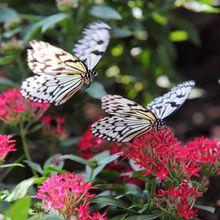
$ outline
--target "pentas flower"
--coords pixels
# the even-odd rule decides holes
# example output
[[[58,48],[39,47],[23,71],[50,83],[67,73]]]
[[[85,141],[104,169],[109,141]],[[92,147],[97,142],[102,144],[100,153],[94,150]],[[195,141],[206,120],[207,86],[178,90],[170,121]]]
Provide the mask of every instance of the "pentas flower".
[[[62,140],[66,138],[68,135],[68,133],[64,126],[65,120],[64,118],[60,117],[56,117],[49,115],[42,117],[41,121],[43,125],[43,131],[45,135],[53,138],[57,138],[58,140]]]
[[[86,131],[81,137],[77,146],[79,148],[81,156],[86,159],[90,159],[92,157],[97,153],[99,153],[106,150],[110,150],[110,154],[112,154],[117,153],[121,151],[120,146],[120,144],[111,142],[108,142],[103,139],[93,136],[90,130],[91,125],[90,127],[89,125]]]
[[[89,202],[86,203],[82,205],[82,204],[77,208],[76,209],[78,213],[78,217],[77,220],[107,220],[108,218],[106,217],[106,213],[101,214],[98,212],[93,213],[95,214],[89,214]]]
[[[44,182],[39,187],[38,193],[34,196],[44,202],[45,210],[48,211],[53,207],[57,212],[69,218],[74,219],[79,219],[83,220],[82,215],[86,216],[90,216],[88,207],[89,203],[88,199],[95,196],[95,195],[88,192],[95,188],[89,183],[84,182],[82,176],[75,175],[71,173],[67,173],[63,174],[56,174],[49,178]],[[91,217],[86,219],[92,219]]]
[[[209,167],[212,166],[212,171],[217,172],[219,169],[219,162],[220,146],[215,140],[204,138],[195,138],[195,140],[189,142],[184,146],[177,140],[169,129],[163,130],[156,131],[152,131],[135,139],[130,145],[129,143],[130,148],[127,150],[125,150],[126,155],[131,159],[133,159],[137,165],[144,169],[143,171],[145,175],[152,175],[157,177],[158,179],[163,180],[175,176],[181,179],[188,179],[194,176],[198,177],[203,166],[205,165]]]
[[[44,113],[49,107],[50,105],[47,103],[42,103],[32,102],[22,97],[18,89],[10,89],[1,94],[0,97],[0,119],[4,124],[15,125],[20,121],[31,121],[31,120],[35,121],[41,118]]]
[[[15,148],[15,140],[11,139],[6,135],[2,134],[0,134],[0,161],[3,161],[9,152],[17,150]]]
[[[171,187],[166,190],[162,190],[162,189],[158,190],[158,192],[157,196],[156,203],[159,209],[166,210],[166,213],[175,214],[175,213],[179,216],[177,217],[188,219],[197,215],[197,211],[193,209],[193,206],[197,198],[201,197],[201,192],[196,188],[192,186],[191,185],[187,180],[185,180],[176,187],[171,186]]]
[[[131,144],[129,144],[130,148],[124,151],[128,158],[135,160],[133,161],[142,168],[144,168],[144,174],[147,175],[149,174],[155,176],[159,179],[162,180],[167,178],[169,174],[172,170],[170,170],[170,166],[175,167],[176,165],[175,158],[172,162],[170,158],[173,158],[175,151],[174,153],[173,149],[181,145],[173,135],[170,130],[161,130],[157,131],[152,131],[135,139]]]

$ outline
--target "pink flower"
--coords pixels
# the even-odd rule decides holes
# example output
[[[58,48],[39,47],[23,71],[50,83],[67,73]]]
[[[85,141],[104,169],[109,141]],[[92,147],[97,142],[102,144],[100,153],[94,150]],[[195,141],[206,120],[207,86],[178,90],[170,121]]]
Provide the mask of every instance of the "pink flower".
[[[43,125],[43,131],[45,135],[53,138],[57,138],[58,140],[62,140],[66,138],[68,135],[68,133],[64,126],[65,120],[64,118],[58,117],[54,117],[50,115],[49,115],[42,117],[41,121]]]
[[[0,119],[3,123],[11,125],[15,125],[20,121],[28,121],[30,120],[35,121],[42,117],[42,116],[47,109],[48,109],[50,105],[46,103],[40,103],[32,102],[22,97],[18,89],[10,89],[1,94],[0,97]]]
[[[95,195],[88,192],[94,188],[90,183],[86,183],[81,176],[75,175],[71,173],[67,173],[63,174],[58,174],[54,175],[46,180],[42,184],[39,188],[38,192],[35,197],[43,201],[45,206],[45,209],[48,210],[52,207],[58,211],[61,214],[65,215],[70,218],[70,216],[73,220],[75,216],[77,220],[82,218],[77,218],[82,215],[82,212],[84,216],[89,216],[89,203],[88,199],[95,196]]]
[[[0,161],[4,160],[8,153],[12,151],[13,151],[17,150],[15,148],[15,140],[12,139],[8,139],[10,138],[6,135],[2,134],[0,134]]]

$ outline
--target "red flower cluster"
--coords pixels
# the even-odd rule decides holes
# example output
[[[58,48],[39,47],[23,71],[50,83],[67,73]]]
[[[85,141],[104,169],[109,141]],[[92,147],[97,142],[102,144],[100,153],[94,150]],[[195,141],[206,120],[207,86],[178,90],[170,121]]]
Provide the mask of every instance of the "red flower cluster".
[[[95,188],[89,183],[85,183],[82,177],[71,173],[66,173],[64,174],[56,174],[49,178],[39,186],[39,190],[35,197],[43,201],[45,206],[45,210],[48,211],[53,207],[56,210],[61,214],[66,216],[71,219],[85,220],[86,219],[97,220],[102,218],[97,218],[97,216],[102,216],[104,219],[104,215],[97,213],[90,215],[89,210],[89,198],[96,196],[88,191]]]
[[[120,152],[120,144],[116,143],[108,142],[103,139],[93,136],[90,130],[90,126],[89,125],[86,131],[81,137],[78,145],[77,146],[79,149],[81,153],[80,155],[84,158],[86,159],[90,159],[92,157],[97,153],[99,153],[105,150],[110,150],[110,153],[113,154],[119,152]]]
[[[145,170],[143,170],[145,175],[150,174],[155,176],[161,180],[169,178],[173,176],[180,177],[180,179],[188,179],[193,176],[199,176],[200,171],[203,167],[203,165],[213,165],[214,172],[219,172],[219,162],[220,144],[218,144],[216,140],[208,139],[203,137],[190,141],[184,146],[175,138],[170,130],[166,129],[166,130],[153,131],[135,139],[130,145],[130,148],[125,152],[128,157],[136,162],[136,164]]]
[[[50,105],[47,103],[42,103],[32,102],[22,97],[18,89],[10,89],[0,95],[0,119],[3,123],[11,125],[15,125],[20,121],[31,121],[31,120],[35,121],[39,119],[49,107]]]
[[[159,180],[163,180],[163,186],[165,190],[160,190],[158,195],[166,204],[166,208],[161,204],[157,203],[157,206],[164,210],[172,210],[174,205],[179,217],[188,218],[197,214],[192,208],[195,200],[202,195],[197,189],[190,186],[193,177],[199,177],[202,179],[200,185],[198,181],[197,183],[200,187],[200,190],[205,191],[206,183],[206,178],[210,175],[219,172],[220,164],[220,144],[215,140],[202,137],[201,138],[197,138],[183,145],[175,138],[169,129],[156,131],[152,131],[137,138],[129,145],[129,149],[125,149],[125,154],[137,164],[135,165],[139,165],[145,175],[157,177]],[[199,171],[203,170],[203,172]]]
[[[161,200],[166,204],[165,206],[167,207],[163,207],[160,203],[157,203],[157,206],[162,209],[163,209],[167,210],[165,211],[172,214],[174,209],[175,210],[179,217],[182,218],[188,219],[197,215],[197,211],[192,209],[193,206],[197,198],[201,197],[201,192],[197,189],[191,186],[189,182],[186,180],[181,183],[180,183],[178,187],[172,187],[172,185],[169,189],[165,190],[160,189],[158,192],[157,197],[162,199]]]
[[[10,138],[6,135],[2,134],[0,134],[0,161],[3,161],[9,152],[17,150],[15,148],[15,140],[11,139],[8,139]]]
[[[43,130],[44,134],[50,137],[57,138],[58,140],[62,140],[66,138],[68,135],[68,133],[64,126],[65,120],[64,118],[60,117],[54,117],[50,115],[49,115],[42,117],[41,121],[43,125]]]

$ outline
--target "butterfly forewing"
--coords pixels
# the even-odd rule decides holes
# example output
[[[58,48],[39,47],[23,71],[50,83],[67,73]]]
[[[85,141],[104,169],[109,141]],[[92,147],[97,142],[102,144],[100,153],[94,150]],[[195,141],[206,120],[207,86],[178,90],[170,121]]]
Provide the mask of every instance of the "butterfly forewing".
[[[96,21],[94,22],[93,22],[84,29],[83,33],[83,37],[75,44],[73,49],[73,53],[83,61],[85,62],[89,70],[92,70],[96,65],[106,50],[107,47],[110,39],[110,30],[111,30],[110,26],[105,23],[101,21]]]
[[[110,114],[112,115],[123,116],[129,116],[130,118],[132,117],[137,119],[138,118],[141,120],[150,120],[153,124],[156,120],[156,119],[153,113],[146,108],[140,105],[135,102],[122,97],[123,96],[115,95],[108,95],[103,97],[102,96],[101,102],[102,100],[102,110],[103,108],[105,112]]]
[[[151,130],[152,129],[152,125],[150,121],[137,119],[138,118],[134,118],[115,116],[110,116],[99,120],[96,122],[92,124],[91,130],[92,134],[100,138],[107,139],[105,140],[111,141],[124,142],[128,142],[132,140],[132,139],[141,135]]]
[[[71,54],[60,48],[53,46],[50,44],[46,42],[33,40],[33,41],[30,42],[32,49],[29,49],[27,59],[29,68],[36,74],[40,75],[41,74],[48,74],[52,75],[61,74],[81,74],[85,75],[86,71],[87,73],[87,68],[82,61],[81,61],[75,56]]]
[[[191,80],[192,81],[187,81],[183,83],[178,84],[167,93],[166,93],[162,96],[157,98],[147,105],[147,108],[151,110],[156,116],[159,119],[163,119],[165,118],[175,111],[185,102],[189,95],[191,91],[195,84],[195,82]]]
[[[139,136],[148,131],[152,129],[157,120],[153,113],[151,113],[148,109],[141,106],[134,102],[117,95],[107,95],[102,98],[102,108],[108,113],[113,116],[111,116],[101,119],[93,124],[91,130],[94,135],[100,138],[106,139],[110,141],[125,142],[131,141],[134,138]]]

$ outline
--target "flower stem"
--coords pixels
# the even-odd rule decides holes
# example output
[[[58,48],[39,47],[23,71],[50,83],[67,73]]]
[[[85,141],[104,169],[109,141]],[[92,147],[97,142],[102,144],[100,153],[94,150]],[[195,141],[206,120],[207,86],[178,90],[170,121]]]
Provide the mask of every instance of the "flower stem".
[[[155,185],[155,178],[151,178],[150,183],[149,197],[148,206],[148,211],[151,207],[152,203],[152,199],[155,193],[156,188]]]
[[[20,124],[20,134],[23,148],[25,156],[28,161],[32,162],[32,160],[29,153],[28,146],[26,138],[26,131],[23,126],[22,121]],[[35,170],[34,171],[32,167],[31,170],[34,176],[37,176],[37,174]]]

